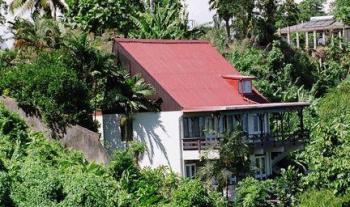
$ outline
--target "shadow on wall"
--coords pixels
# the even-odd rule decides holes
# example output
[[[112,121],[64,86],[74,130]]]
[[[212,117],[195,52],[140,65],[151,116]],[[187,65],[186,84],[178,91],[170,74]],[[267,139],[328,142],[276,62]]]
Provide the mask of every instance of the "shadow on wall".
[[[134,131],[136,127],[137,129],[137,139],[141,141],[142,143],[146,143],[147,144],[145,153],[143,154],[141,158],[144,159],[144,156],[147,156],[149,160],[151,165],[153,165],[155,152],[156,151],[155,147],[159,149],[165,158],[169,167],[171,168],[167,152],[162,142],[162,138],[158,135],[160,134],[164,135],[166,138],[170,138],[170,136],[165,129],[165,128],[160,119],[160,113],[145,113],[140,116],[152,114],[150,115],[153,117],[147,117],[147,121],[143,121],[142,124],[138,122],[137,123],[133,122],[137,126],[134,126]]]
[[[125,145],[122,141],[121,137],[120,120],[119,120],[121,115],[117,114],[107,114],[103,115],[103,123],[104,141],[103,139],[105,149],[107,150],[108,155],[112,155],[115,149],[124,149]]]

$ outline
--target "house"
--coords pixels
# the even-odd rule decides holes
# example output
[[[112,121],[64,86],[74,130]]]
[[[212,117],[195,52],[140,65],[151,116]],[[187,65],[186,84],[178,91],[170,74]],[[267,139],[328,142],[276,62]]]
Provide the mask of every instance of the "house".
[[[307,133],[303,125],[303,109],[309,105],[303,102],[287,103],[271,103],[253,87],[252,82],[256,77],[242,75],[223,58],[220,53],[206,41],[184,40],[148,40],[114,39],[113,51],[117,58],[117,63],[121,64],[129,70],[132,75],[141,74],[144,79],[155,88],[157,97],[162,99],[161,112],[134,113],[132,124],[134,138],[146,144],[146,151],[139,161],[141,166],[157,167],[164,165],[168,166],[174,171],[184,176],[191,177],[196,174],[197,166],[202,154],[208,146],[220,142],[219,138],[212,131],[223,131],[232,129],[240,122],[248,136],[247,142],[250,148],[252,165],[256,166],[256,177],[261,178],[267,177],[277,170],[278,162],[284,158],[288,153],[301,147],[307,137]],[[117,147],[124,147],[124,143],[119,122],[120,114],[99,114],[98,119],[101,125],[100,131],[102,141],[107,149],[111,150]],[[218,159],[214,152],[212,159]]]
[[[335,40],[333,39],[336,37],[340,38],[343,41],[350,41],[350,26],[345,24],[341,21],[337,21],[333,16],[320,16],[316,17],[311,17],[310,21],[301,23],[296,25],[286,27],[278,30],[278,34],[286,39],[287,43],[294,45],[299,48],[301,45],[301,39],[303,39],[303,43],[305,48],[310,48],[316,49],[320,45],[325,45],[330,42]],[[294,33],[295,34],[295,38],[292,37]],[[305,37],[301,37],[304,33]]]

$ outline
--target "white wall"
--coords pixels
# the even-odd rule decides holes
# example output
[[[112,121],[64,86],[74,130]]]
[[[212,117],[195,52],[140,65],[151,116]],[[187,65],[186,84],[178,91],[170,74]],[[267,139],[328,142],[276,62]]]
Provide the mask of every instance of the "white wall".
[[[103,114],[102,123],[100,121],[100,128],[98,132],[103,131],[103,133],[101,133],[101,140],[103,140],[103,144],[107,151],[110,156],[116,148],[124,148],[125,146],[123,142],[122,143],[121,138],[120,121],[119,123],[120,115],[118,114]],[[101,119],[97,119],[98,122]]]
[[[169,166],[171,170],[177,173],[181,174],[182,170],[182,163],[180,141],[180,119],[182,115],[182,112],[162,112],[154,113],[150,112],[148,113],[139,113],[134,116],[133,125],[134,131],[134,135],[135,139],[139,140],[144,143],[145,143],[147,147],[146,151],[140,160],[140,165],[143,167],[151,166],[149,167]]]

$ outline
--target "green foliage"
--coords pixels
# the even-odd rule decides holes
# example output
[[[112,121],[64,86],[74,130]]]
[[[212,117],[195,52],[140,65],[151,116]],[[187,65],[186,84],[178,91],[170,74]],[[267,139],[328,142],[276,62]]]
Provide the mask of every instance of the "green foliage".
[[[89,31],[101,34],[106,30],[111,29],[116,30],[121,33],[126,37],[127,37],[129,33],[134,27],[132,23],[131,16],[137,16],[137,12],[142,12],[144,9],[143,2],[140,0],[113,0],[109,1],[101,0],[71,0],[68,2],[70,9],[68,15],[68,20],[70,24],[74,27],[81,27],[85,31]]]
[[[310,19],[310,17],[317,16],[321,16],[325,15],[324,11],[323,10],[323,5],[325,2],[325,0],[303,0],[303,1],[299,3],[298,7],[300,11],[299,20],[300,21],[309,21]]]
[[[237,129],[232,131],[226,132],[217,136],[224,138],[220,143],[219,153],[220,159],[213,160],[206,157],[205,156],[202,162],[203,166],[199,167],[198,176],[200,180],[204,181],[209,188],[213,188],[213,180],[217,181],[217,191],[221,192],[229,186],[229,182],[233,175],[239,180],[246,176],[250,174],[249,149],[248,145],[244,141],[245,135],[243,131],[237,126]],[[228,197],[227,193],[226,195],[227,199]]]
[[[313,71],[316,71],[316,67],[310,58],[303,52],[291,49],[284,42],[275,41],[271,49],[266,51],[257,49],[244,42],[241,45],[237,44],[231,54],[229,54],[229,59],[235,67],[245,74],[249,75],[253,75],[257,77],[255,84],[259,91],[271,101],[296,101],[305,98],[305,89],[310,89],[314,81]]]
[[[171,0],[164,0],[159,3],[155,3],[152,9],[148,9],[144,12],[132,17],[132,20],[136,27],[130,35],[135,38],[148,39],[180,39],[184,38],[187,32],[187,17],[184,10],[183,6],[177,1]]]
[[[0,0],[0,24],[4,24],[6,21],[5,16],[7,8],[7,5],[5,1],[4,0]],[[2,41],[1,36],[0,38],[0,44]]]
[[[32,18],[34,18],[38,16],[43,16],[43,12],[46,17],[51,17],[55,19],[57,19],[58,15],[58,12],[64,12],[68,10],[68,6],[65,2],[65,0],[12,0],[9,5],[10,11],[14,14],[15,10],[19,9],[23,12],[21,14],[25,13],[26,12],[30,12]]]
[[[320,188],[332,189],[336,193],[340,194],[345,193],[350,186],[350,160],[348,152],[350,148],[349,138],[350,127],[348,123],[350,119],[349,102],[350,83],[346,81],[336,88],[330,91],[319,103],[317,111],[319,118],[313,126],[310,143],[301,155],[302,160],[306,163],[310,170],[310,173],[304,178],[305,185]]]
[[[14,35],[15,43],[14,47],[18,49],[18,52],[22,59],[32,59],[36,57],[38,53],[44,50],[54,49],[58,49],[61,45],[62,41],[62,36],[64,32],[61,28],[62,25],[53,20],[49,19],[38,19],[34,22],[19,18],[16,18],[14,22],[11,22],[10,28]]]
[[[173,204],[169,206],[177,206],[181,207],[192,206],[196,207],[215,206],[224,206],[224,203],[222,202],[215,203],[215,202],[211,197],[210,193],[203,187],[200,181],[196,180],[185,180],[174,192],[172,203]]]
[[[213,28],[206,32],[201,38],[206,40],[210,42],[213,46],[214,45],[219,52],[223,54],[226,52],[229,42],[229,41],[225,32],[223,29],[217,29]]]
[[[93,123],[89,116],[92,111],[89,102],[88,90],[86,86],[74,72],[74,71],[65,67],[59,60],[60,58],[60,53],[56,54],[41,54],[36,61],[31,64],[22,64],[4,73],[3,77],[0,81],[0,89],[2,92],[9,91],[9,95],[17,99],[20,104],[26,107],[34,108],[38,107],[45,121],[53,128],[65,126],[67,123],[74,124],[79,124],[93,129]]]
[[[301,174],[298,174],[293,168],[289,168],[286,170],[282,169],[281,176],[273,180],[257,180],[253,178],[249,177],[239,182],[236,189],[236,193],[234,197],[234,203],[238,206],[248,207],[259,206],[294,206],[297,202],[297,195],[302,191],[300,179],[301,179]]]
[[[250,177],[249,177],[239,182],[239,183],[236,189],[235,200],[234,202],[237,207],[266,207],[271,206],[271,203],[268,201],[272,199],[273,189],[273,184],[271,180],[261,181],[259,181]]]
[[[29,133],[25,124],[15,115],[5,110],[3,106],[0,106],[0,160],[4,160],[0,164],[0,206],[10,207],[15,206],[82,206],[90,207],[95,206],[193,206],[223,206],[223,202],[217,194],[206,190],[199,180],[184,180],[165,168],[149,169],[141,169],[136,165],[138,156],[143,150],[143,146],[137,143],[132,143],[128,149],[117,151],[107,166],[87,162],[80,153],[65,149],[57,141],[45,139],[42,133]],[[3,152],[16,151],[10,155]]]
[[[337,207],[348,206],[350,200],[348,196],[340,197],[335,196],[332,192],[332,191],[324,189],[311,189],[301,194],[298,199],[300,202],[298,206],[303,207]]]
[[[343,21],[345,24],[350,25],[350,1],[348,0],[336,0],[334,5],[333,12],[336,18],[337,18]]]
[[[295,25],[299,22],[299,18],[300,12],[298,6],[298,4],[293,1],[295,0],[287,0],[282,3],[282,4],[278,6],[276,17],[276,22],[275,24],[276,28],[281,28],[289,26]]]

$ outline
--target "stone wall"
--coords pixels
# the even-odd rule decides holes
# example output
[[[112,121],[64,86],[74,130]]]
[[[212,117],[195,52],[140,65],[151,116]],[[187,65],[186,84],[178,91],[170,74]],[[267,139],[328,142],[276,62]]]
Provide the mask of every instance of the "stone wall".
[[[108,162],[108,157],[106,151],[99,141],[99,134],[78,125],[68,126],[65,132],[60,140],[61,144],[66,147],[77,150],[83,153],[83,154],[88,161],[93,161],[104,164]],[[17,102],[13,99],[8,97],[0,96],[0,102],[10,111],[18,114],[26,123],[33,131],[39,131],[44,133],[46,137],[52,139],[54,134],[52,130],[41,120],[39,115],[28,114],[18,106]]]

